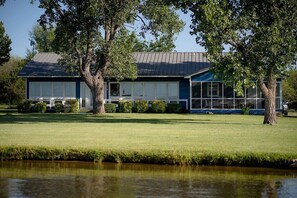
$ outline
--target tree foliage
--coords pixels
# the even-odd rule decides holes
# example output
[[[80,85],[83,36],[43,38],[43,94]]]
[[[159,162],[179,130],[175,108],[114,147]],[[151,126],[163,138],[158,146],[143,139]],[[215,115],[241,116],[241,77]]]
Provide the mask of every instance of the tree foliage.
[[[19,72],[26,63],[27,62],[22,59],[13,57],[11,59],[0,68],[0,103],[12,104],[16,104],[22,100],[23,98],[24,100],[25,92],[25,83],[24,79],[20,78],[17,77],[17,76]]]
[[[29,32],[29,36],[30,40],[35,47],[35,50],[38,52],[52,52],[54,51],[54,47],[53,43],[55,36],[54,32],[54,28],[46,29],[45,29],[38,24],[33,27],[32,31]]]
[[[104,113],[104,78],[111,78],[121,79],[126,78],[135,78],[137,73],[135,64],[132,56],[133,46],[129,32],[133,31],[137,31],[144,37],[149,32],[153,40],[174,39],[175,34],[181,31],[183,26],[183,22],[179,20],[178,16],[173,8],[165,4],[160,0],[145,0],[141,1],[135,0],[88,0],[84,1],[72,0],[58,0],[50,1],[40,0],[40,7],[45,9],[45,13],[40,17],[40,24],[44,26],[51,25],[55,27],[55,38],[54,42],[57,46],[56,51],[62,54],[63,60],[62,62],[69,66],[73,71],[78,70],[92,92],[93,98],[93,113]]]
[[[11,41],[7,34],[5,34],[5,29],[1,20],[0,22],[0,66],[4,63],[8,61],[10,58],[10,53],[11,49],[10,44],[11,46]]]
[[[208,53],[209,59],[212,63],[212,71],[226,82],[230,84],[235,83],[235,90],[241,93],[244,88],[254,85],[253,81],[257,81],[259,86],[265,97],[265,114],[263,123],[268,124],[276,124],[275,103],[276,78],[281,78],[287,70],[289,65],[297,59],[297,0],[291,0],[204,0],[198,1],[184,0],[182,1],[175,1],[180,6],[191,11],[192,21],[192,34],[197,36],[196,42],[204,46]]]
[[[297,70],[291,70],[288,75],[288,76],[283,82],[283,96],[284,100],[285,100],[289,103],[289,107],[294,109],[297,110]]]

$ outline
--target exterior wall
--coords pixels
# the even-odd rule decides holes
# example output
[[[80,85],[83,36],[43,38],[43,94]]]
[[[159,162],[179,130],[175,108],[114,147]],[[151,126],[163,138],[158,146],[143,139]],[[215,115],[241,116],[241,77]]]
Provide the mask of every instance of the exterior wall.
[[[120,100],[143,100],[152,101],[157,99],[164,100],[169,103],[179,102],[185,110],[189,108],[189,92],[190,92],[188,79],[172,78],[159,78],[157,82],[155,78],[139,78],[134,81],[123,81],[119,82],[115,81],[111,81],[105,82],[105,102],[116,102]],[[51,108],[56,101],[63,102],[68,99],[73,99],[75,98],[79,100],[80,108],[92,108],[93,102],[91,91],[81,79],[75,78],[28,78],[26,84],[26,98],[35,101],[42,101],[47,102]],[[113,95],[112,88],[112,86],[118,84],[120,88],[118,96]],[[123,94],[125,85],[127,89],[127,85],[131,86],[130,93]],[[66,94],[66,93],[71,83],[70,89],[73,89],[70,96]],[[56,89],[61,89],[58,96]],[[42,94],[46,93],[45,96]]]
[[[111,102],[116,103],[120,100],[129,100],[133,101],[138,100],[145,100],[151,102],[154,100],[163,100],[169,103],[180,103],[184,109],[189,109],[188,101],[189,89],[182,86],[189,80],[183,80],[176,78],[157,78],[159,79],[153,78],[139,78],[134,81],[122,81],[118,82],[116,81],[112,81],[108,82],[108,93],[106,102]]]
[[[54,106],[55,102],[60,102],[64,103],[66,99],[79,99],[80,97],[80,79],[76,78],[27,78],[26,81],[26,98],[30,100],[36,101],[42,101],[46,103],[47,103],[48,108],[49,106],[50,108]]]
[[[263,114],[265,106],[264,105],[264,98],[262,93],[256,83],[255,87],[244,90],[244,96],[238,96],[231,86],[229,87],[223,84],[223,82],[218,79],[215,79],[213,75],[209,71],[201,74],[197,75],[191,77],[190,81],[191,81],[190,85],[191,89],[190,111],[193,113],[204,113],[208,112],[219,113],[241,113],[241,109],[244,107],[250,107],[250,114]],[[281,81],[277,81],[276,106],[276,110],[281,112],[282,106],[282,98]]]

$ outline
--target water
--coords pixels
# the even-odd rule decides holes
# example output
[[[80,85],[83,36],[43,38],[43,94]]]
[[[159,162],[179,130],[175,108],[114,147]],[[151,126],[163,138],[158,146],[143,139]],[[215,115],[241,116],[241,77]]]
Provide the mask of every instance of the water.
[[[228,167],[209,167],[187,166],[153,165],[133,164],[121,164],[105,163],[101,164],[86,162],[56,162],[34,161],[14,161],[12,162],[0,161],[0,197],[62,197],[152,197],[297,197],[297,170],[287,170],[252,168]]]

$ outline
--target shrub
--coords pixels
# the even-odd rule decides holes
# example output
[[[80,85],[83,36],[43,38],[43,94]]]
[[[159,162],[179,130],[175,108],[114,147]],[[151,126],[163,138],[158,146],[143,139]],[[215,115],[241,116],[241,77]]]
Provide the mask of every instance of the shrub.
[[[132,101],[121,100],[123,101],[119,101],[119,112],[124,113],[131,113],[132,111],[132,106],[133,108]]]
[[[249,115],[250,109],[249,107],[242,107],[242,114],[245,115]]]
[[[139,113],[143,113],[147,111],[148,109],[148,102],[144,100],[136,100],[134,103],[134,112]]]
[[[54,107],[56,113],[58,113],[62,112],[62,111],[64,107],[62,103],[56,103]]]
[[[116,104],[112,103],[106,103],[104,104],[105,110],[105,112],[108,113],[115,113],[116,111]]]
[[[17,106],[18,112],[29,112],[31,111],[32,101],[28,100],[27,100],[23,101],[24,102],[18,104]]]
[[[67,113],[75,113],[79,112],[79,104],[77,99],[70,99],[65,101],[64,111]]]
[[[182,106],[178,103],[171,103],[167,104],[167,112],[170,113],[180,113],[182,110]]]
[[[159,113],[164,113],[166,109],[166,105],[165,101],[160,100],[156,100],[152,102],[152,112]]]
[[[36,103],[34,107],[34,111],[42,113],[46,112],[46,103],[45,103],[41,101],[37,103]]]

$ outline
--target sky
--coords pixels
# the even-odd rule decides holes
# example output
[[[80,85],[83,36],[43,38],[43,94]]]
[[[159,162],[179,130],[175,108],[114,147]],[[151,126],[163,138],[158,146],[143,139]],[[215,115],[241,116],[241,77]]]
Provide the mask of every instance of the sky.
[[[43,10],[38,7],[38,1],[31,5],[29,0],[6,0],[6,3],[0,7],[0,19],[4,25],[6,34],[9,36],[12,41],[12,48],[11,55],[14,56],[25,57],[27,49],[31,50],[32,48],[30,45],[29,36],[29,32],[37,22],[41,14],[43,14]],[[181,18],[186,24],[183,31],[177,36],[177,40],[175,42],[176,47],[174,51],[181,52],[201,52],[205,51],[203,47],[199,46],[195,41],[195,36],[192,36],[189,34],[190,30],[189,26],[191,21],[189,16],[179,12]]]

